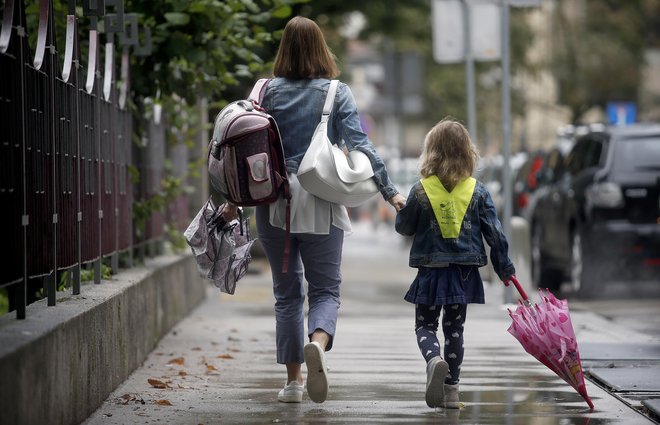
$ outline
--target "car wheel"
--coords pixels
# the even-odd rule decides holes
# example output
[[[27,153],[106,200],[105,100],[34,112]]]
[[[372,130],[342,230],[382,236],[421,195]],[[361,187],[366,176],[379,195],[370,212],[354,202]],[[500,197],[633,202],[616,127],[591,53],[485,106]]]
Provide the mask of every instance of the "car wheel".
[[[571,290],[578,295],[584,297],[592,296],[594,289],[588,273],[587,272],[585,253],[582,238],[577,230],[573,232],[571,240],[571,261],[569,273],[570,273],[569,278]]]
[[[540,225],[535,223],[532,229],[531,254],[531,259],[532,279],[535,286],[541,288],[547,288],[553,291],[558,290],[561,283],[560,274],[558,271],[547,268],[542,248],[542,229]]]

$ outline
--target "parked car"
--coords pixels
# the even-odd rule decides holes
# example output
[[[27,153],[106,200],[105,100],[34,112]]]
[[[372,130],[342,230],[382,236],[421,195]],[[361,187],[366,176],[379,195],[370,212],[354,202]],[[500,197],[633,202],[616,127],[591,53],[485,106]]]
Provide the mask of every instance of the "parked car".
[[[504,186],[503,182],[504,178],[504,159],[500,154],[492,157],[482,158],[475,173],[475,177],[485,184],[490,193],[496,208],[497,212],[501,217],[503,213],[504,201]],[[513,187],[515,177],[520,167],[524,164],[527,159],[527,154],[523,152],[512,154],[509,160],[509,167],[511,178],[511,187]]]
[[[538,190],[555,181],[556,174],[565,156],[575,143],[575,138],[587,133],[588,126],[580,126],[566,125],[557,129],[555,144],[551,149],[533,151],[518,170],[514,179],[513,188],[513,214],[527,218],[535,205]]]
[[[625,127],[595,127],[579,138],[563,162],[556,170],[559,174],[536,201],[530,220],[532,255],[532,277],[538,286],[558,290],[563,281],[568,281],[572,290],[583,296],[591,296],[602,290],[609,279],[644,280],[660,280],[660,124],[638,124]]]
[[[529,203],[529,199],[533,192],[539,188],[541,181],[539,178],[544,167],[547,152],[540,150],[531,153],[519,169],[513,179],[513,200],[512,215],[522,216]]]

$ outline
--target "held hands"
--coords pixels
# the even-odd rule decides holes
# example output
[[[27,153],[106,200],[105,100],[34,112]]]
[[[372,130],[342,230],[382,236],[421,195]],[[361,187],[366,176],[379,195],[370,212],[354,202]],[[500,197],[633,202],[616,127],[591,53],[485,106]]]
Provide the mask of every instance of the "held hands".
[[[388,201],[396,210],[397,212],[406,205],[406,198],[399,193],[398,193],[388,200]]]

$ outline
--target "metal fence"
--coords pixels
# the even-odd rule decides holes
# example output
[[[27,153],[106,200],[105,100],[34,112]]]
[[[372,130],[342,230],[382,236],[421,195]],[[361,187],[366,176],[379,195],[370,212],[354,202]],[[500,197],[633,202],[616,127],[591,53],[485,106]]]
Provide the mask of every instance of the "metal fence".
[[[150,45],[139,45],[135,15],[124,14],[123,0],[89,0],[83,3],[84,19],[89,19],[91,30],[81,35],[75,11],[76,1],[70,0],[64,49],[57,50],[52,0],[41,0],[36,47],[33,52],[29,44],[24,2],[20,0],[5,0],[4,13],[0,35],[0,206],[0,227],[5,236],[2,241],[0,288],[7,288],[11,309],[15,309],[17,319],[26,318],[26,308],[38,288],[44,288],[50,305],[55,305],[58,278],[65,269],[71,272],[73,294],[80,294],[81,265],[94,265],[96,283],[100,283],[101,262],[107,258],[115,271],[118,266],[118,254],[125,252],[130,266],[134,248],[161,240],[166,217],[160,213],[153,213],[140,237],[136,236],[132,207],[134,201],[147,198],[159,192],[167,153],[165,124],[163,119],[152,119],[143,126],[148,129],[141,145],[133,143],[133,117],[127,106],[129,83],[129,55],[149,54]],[[188,204],[185,197],[180,197],[168,209],[177,224],[187,219]],[[139,170],[140,180],[138,184],[131,183],[130,166]],[[79,39],[83,36],[89,40],[89,50],[81,53]],[[171,154],[178,161],[185,157],[177,146]],[[104,33],[97,31],[97,21],[105,18]],[[105,13],[111,5],[115,13]]]

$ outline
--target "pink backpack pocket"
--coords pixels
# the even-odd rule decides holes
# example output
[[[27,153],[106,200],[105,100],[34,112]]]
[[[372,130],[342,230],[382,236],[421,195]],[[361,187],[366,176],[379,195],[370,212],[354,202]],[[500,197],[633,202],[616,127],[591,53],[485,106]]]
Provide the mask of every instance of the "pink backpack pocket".
[[[271,168],[269,162],[269,155],[263,152],[246,157],[246,160],[249,172],[248,173],[248,184],[250,196],[255,199],[260,199],[269,196],[273,191],[273,183],[271,179]]]

